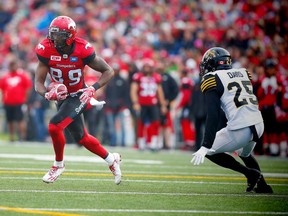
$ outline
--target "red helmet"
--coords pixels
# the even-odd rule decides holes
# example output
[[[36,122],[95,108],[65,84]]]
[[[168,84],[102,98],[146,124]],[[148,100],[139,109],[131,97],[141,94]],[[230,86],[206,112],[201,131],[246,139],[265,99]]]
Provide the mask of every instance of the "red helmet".
[[[73,42],[75,38],[76,32],[76,25],[74,21],[70,17],[66,16],[58,16],[52,21],[49,27],[49,33],[48,38],[53,42],[55,47],[61,49],[68,45],[71,45]]]

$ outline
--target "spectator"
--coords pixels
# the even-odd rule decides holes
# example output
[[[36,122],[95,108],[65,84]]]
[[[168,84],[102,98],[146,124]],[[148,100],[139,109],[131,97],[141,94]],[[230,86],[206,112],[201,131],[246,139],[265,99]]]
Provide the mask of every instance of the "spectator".
[[[279,91],[277,97],[277,104],[275,110],[276,115],[276,119],[279,129],[278,137],[280,138],[280,156],[283,157],[287,157],[288,155],[288,71],[287,69],[286,73],[281,76],[281,79]]]
[[[9,71],[1,77],[0,82],[0,88],[2,92],[2,100],[6,114],[6,118],[8,125],[9,138],[11,142],[16,140],[16,136],[17,128],[19,131],[19,136],[17,139],[18,140],[22,141],[26,139],[26,123],[24,117],[25,113],[25,109],[27,109],[26,103],[32,88],[32,79],[28,76],[27,72],[18,66],[17,60],[12,60],[9,64]]]
[[[161,83],[163,91],[167,106],[167,113],[165,114],[160,113],[160,135],[162,135],[163,139],[163,141],[161,138],[159,146],[163,146],[164,149],[171,149],[175,144],[175,136],[174,123],[171,116],[171,112],[172,104],[178,95],[179,91],[179,88],[177,83],[173,77],[168,73],[166,71],[165,64],[160,61],[159,60],[156,67],[156,71],[160,74],[162,78],[162,82]]]
[[[105,114],[107,119],[109,134],[110,142],[110,146],[116,146],[119,141],[121,146],[125,146],[126,135],[125,132],[125,110],[127,113],[129,102],[129,94],[128,81],[121,76],[120,71],[120,65],[114,61],[111,65],[115,73],[114,77],[107,85],[104,92],[106,104],[105,107]],[[117,135],[120,129],[120,137]]]
[[[191,112],[195,126],[195,150],[196,150],[200,149],[201,145],[201,142],[204,134],[205,128],[206,115],[207,113],[206,109],[204,96],[202,92],[201,93],[200,82],[200,77],[199,79],[195,81],[195,83],[193,87],[191,98]]]
[[[278,128],[274,126],[277,125],[275,112],[276,98],[277,93],[279,88],[276,73],[277,75],[277,67],[276,69],[277,63],[272,59],[267,59],[265,63],[265,77],[262,78],[261,85],[257,91],[257,95],[259,102],[259,108],[262,114],[265,126],[265,130],[263,136],[263,150],[266,154],[275,156],[279,154],[279,140],[277,134]]]
[[[180,82],[180,97],[179,102],[176,109],[180,110],[181,114],[180,120],[181,130],[182,139],[184,144],[181,148],[183,150],[193,150],[195,143],[195,134],[194,125],[192,119],[190,106],[191,106],[191,97],[194,84],[193,80],[189,77],[188,73],[189,72],[185,69],[181,71]]]

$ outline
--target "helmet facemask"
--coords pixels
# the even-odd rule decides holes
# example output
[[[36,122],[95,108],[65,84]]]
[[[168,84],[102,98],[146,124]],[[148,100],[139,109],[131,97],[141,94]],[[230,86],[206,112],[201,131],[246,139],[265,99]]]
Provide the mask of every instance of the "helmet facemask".
[[[214,47],[208,50],[207,50],[203,56],[202,60],[200,64],[200,77],[202,77],[207,73],[212,72],[216,70],[224,70],[231,69],[232,67],[232,62],[230,54],[228,51],[220,47]]]
[[[65,31],[60,31],[58,27],[52,27],[50,28],[49,29],[49,34],[48,38],[53,42],[55,48],[59,49],[63,49],[64,47],[68,45],[66,41],[70,38],[70,33],[69,33]]]

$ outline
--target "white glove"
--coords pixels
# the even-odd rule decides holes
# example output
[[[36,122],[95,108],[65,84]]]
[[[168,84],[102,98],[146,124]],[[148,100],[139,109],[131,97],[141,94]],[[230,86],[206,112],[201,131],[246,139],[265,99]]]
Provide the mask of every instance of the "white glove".
[[[203,163],[204,161],[205,155],[209,152],[215,152],[215,150],[211,149],[209,149],[205,147],[202,146],[198,151],[191,155],[194,157],[192,158],[191,163],[195,162],[194,163],[194,165],[199,165]]]
[[[104,104],[106,104],[106,102],[104,101],[99,101],[94,98],[91,98],[90,103],[92,106],[96,106],[97,110],[101,110],[102,109]]]

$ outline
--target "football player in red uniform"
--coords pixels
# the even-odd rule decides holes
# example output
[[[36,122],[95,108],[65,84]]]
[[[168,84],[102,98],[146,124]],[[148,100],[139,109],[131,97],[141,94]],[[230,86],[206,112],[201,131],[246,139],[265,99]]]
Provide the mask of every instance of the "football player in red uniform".
[[[164,115],[167,111],[166,102],[164,96],[163,90],[161,86],[161,76],[157,73],[154,72],[154,62],[150,59],[145,59],[143,63],[142,71],[134,74],[130,92],[132,102],[134,111],[138,114],[137,125],[137,142],[139,150],[144,150],[146,147],[146,141],[151,150],[159,150],[158,141],[159,130],[160,124],[160,120],[159,105],[160,103],[160,110]],[[145,137],[145,130],[146,132],[146,140]]]
[[[95,51],[91,44],[83,39],[76,37],[76,24],[70,17],[64,16],[58,16],[50,24],[48,37],[39,43],[35,50],[39,61],[36,72],[35,81],[35,90],[41,95],[49,100],[55,100],[57,105],[57,112],[49,122],[48,129],[52,139],[55,155],[55,160],[53,165],[49,171],[43,177],[43,182],[50,183],[55,182],[65,169],[64,160],[64,154],[65,138],[63,131],[66,127],[78,144],[82,145],[88,150],[102,158],[106,161],[115,178],[115,184],[120,184],[121,180],[121,173],[120,166],[121,156],[117,153],[109,153],[96,138],[90,135],[86,130],[83,122],[80,116],[90,102],[90,100],[98,89],[105,85],[114,75],[114,71],[102,58],[95,54]],[[85,64],[97,71],[102,73],[101,77],[97,82],[90,86],[85,86],[83,70]],[[67,87],[67,91],[58,91],[52,90],[48,91],[44,84],[47,74],[50,75],[52,82],[58,82],[62,83]]]

